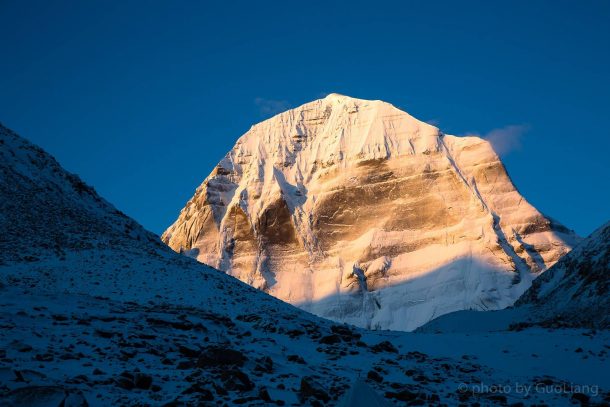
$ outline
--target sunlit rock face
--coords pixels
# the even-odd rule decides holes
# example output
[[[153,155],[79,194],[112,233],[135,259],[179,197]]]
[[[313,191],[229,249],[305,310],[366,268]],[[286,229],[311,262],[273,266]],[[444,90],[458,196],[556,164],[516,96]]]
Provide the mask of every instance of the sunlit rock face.
[[[519,194],[489,143],[478,137],[452,137],[387,103],[356,99],[334,93],[253,126],[208,176],[162,238],[170,247],[226,272],[277,297],[319,315],[365,327],[381,329],[411,330],[438,316],[461,309],[499,309],[510,305],[530,286],[533,279],[569,251],[578,238],[566,228],[543,216]]]

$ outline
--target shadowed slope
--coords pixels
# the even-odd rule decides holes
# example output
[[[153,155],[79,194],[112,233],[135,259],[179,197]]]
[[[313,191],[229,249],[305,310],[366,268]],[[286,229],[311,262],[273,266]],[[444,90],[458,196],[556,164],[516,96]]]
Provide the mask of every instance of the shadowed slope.
[[[610,222],[600,227],[584,240],[571,252],[559,260],[551,269],[534,281],[533,285],[516,303],[517,307],[532,307],[535,311],[533,320],[541,324],[610,328]]]
[[[64,170],[53,157],[0,124],[0,197],[0,228],[3,232],[0,236],[0,264],[21,261],[34,261],[45,255],[54,254],[61,255],[68,250],[103,249],[115,246],[123,246],[126,250],[135,249],[148,250],[152,248],[164,252],[157,236],[145,230],[132,219],[127,217],[98,195],[93,188],[83,183],[79,177]]]

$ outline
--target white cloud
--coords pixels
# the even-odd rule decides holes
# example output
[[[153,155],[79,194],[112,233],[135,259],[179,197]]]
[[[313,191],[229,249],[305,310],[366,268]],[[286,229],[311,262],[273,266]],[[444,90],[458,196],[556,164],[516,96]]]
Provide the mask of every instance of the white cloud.
[[[501,156],[506,155],[514,151],[519,150],[522,146],[522,140],[525,133],[529,130],[529,126],[525,125],[510,125],[505,127],[492,130],[483,136],[483,138],[490,142],[497,154]]]
[[[284,100],[279,100],[267,99],[258,97],[253,101],[259,108],[260,113],[266,116],[271,115],[275,115],[282,112],[287,110],[291,107],[289,102]]]

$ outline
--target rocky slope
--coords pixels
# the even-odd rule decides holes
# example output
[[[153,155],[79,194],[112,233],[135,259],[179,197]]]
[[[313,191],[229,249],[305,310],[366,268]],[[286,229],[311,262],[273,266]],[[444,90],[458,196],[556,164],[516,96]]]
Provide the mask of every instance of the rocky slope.
[[[560,259],[555,265],[539,278],[535,280],[531,288],[517,301],[516,306],[535,309],[529,319],[545,325],[580,326],[596,328],[610,328],[610,221],[593,233],[568,254]]]
[[[596,402],[609,401],[607,374],[606,332],[590,335],[573,329],[555,333],[529,329],[494,336],[415,334],[367,331],[321,319],[277,300],[225,274],[173,252],[133,221],[120,213],[76,177],[64,171],[52,157],[0,125],[0,153],[3,157],[0,184],[2,244],[0,271],[0,406],[217,405],[322,405],[379,406],[388,404],[447,405],[465,404],[501,405],[520,402],[567,406],[580,398]],[[569,386],[576,383],[599,386],[585,394],[583,388],[573,386],[563,393],[544,391],[549,386]],[[525,395],[513,386],[515,382],[540,384],[542,390]],[[503,392],[480,391],[481,383],[503,386]]]
[[[83,183],[79,177],[64,170],[53,157],[0,124],[0,198],[0,261],[0,265],[19,261],[32,262],[48,255],[64,256],[69,250],[101,250],[119,246],[138,253],[142,250],[161,249],[157,236],[144,230],[133,220],[123,214],[98,195],[93,188]]]
[[[438,316],[461,309],[490,310],[509,306],[528,288],[532,280],[570,250],[578,239],[571,231],[541,214],[519,194],[489,143],[477,137],[452,137],[388,104],[334,94],[283,113],[252,127],[208,176],[162,238],[173,249],[226,272],[281,299],[327,318],[377,329],[411,330]]]

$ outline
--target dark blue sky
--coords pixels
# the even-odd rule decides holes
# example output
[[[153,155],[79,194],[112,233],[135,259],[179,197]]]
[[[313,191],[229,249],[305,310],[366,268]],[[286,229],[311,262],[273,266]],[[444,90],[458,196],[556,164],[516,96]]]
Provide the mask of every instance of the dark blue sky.
[[[0,121],[54,154],[67,169],[77,173],[110,201],[154,232],[161,233],[174,219],[191,194],[243,132],[278,109],[295,106],[334,92],[367,99],[383,99],[453,134],[490,134],[501,146],[507,168],[517,187],[534,206],[585,236],[610,217],[609,159],[610,145],[610,1],[425,2],[421,1],[278,2],[66,1],[0,1]]]

